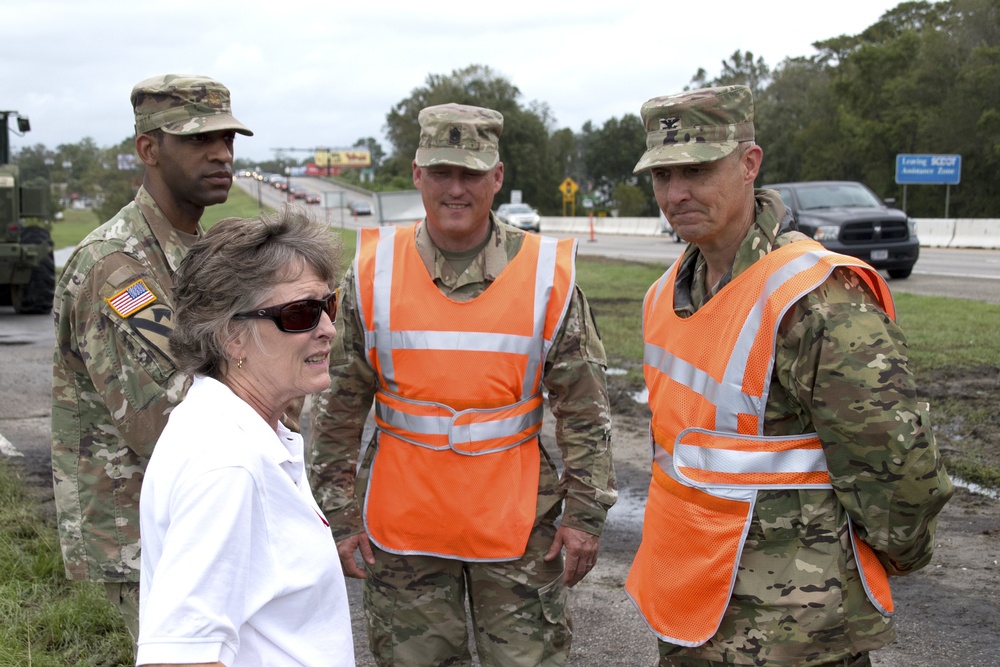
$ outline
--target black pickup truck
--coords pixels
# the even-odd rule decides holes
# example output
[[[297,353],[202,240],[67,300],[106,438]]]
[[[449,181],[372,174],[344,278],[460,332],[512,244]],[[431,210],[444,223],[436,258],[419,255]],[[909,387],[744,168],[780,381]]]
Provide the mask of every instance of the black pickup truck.
[[[859,258],[876,268],[887,272],[890,278],[901,279],[909,277],[919,256],[919,242],[916,235],[914,222],[902,211],[891,207],[895,202],[891,199],[883,201],[861,183],[846,181],[815,181],[765,185],[764,188],[778,191],[797,224],[797,229],[823,244],[829,250]]]

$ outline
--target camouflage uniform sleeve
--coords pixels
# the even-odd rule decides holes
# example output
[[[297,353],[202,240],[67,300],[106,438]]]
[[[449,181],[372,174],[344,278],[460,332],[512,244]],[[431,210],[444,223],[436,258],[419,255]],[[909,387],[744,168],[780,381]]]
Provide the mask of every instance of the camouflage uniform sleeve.
[[[348,270],[340,287],[340,299],[337,332],[331,344],[330,365],[331,387],[314,397],[310,418],[310,481],[318,503],[326,515],[335,539],[340,540],[363,531],[361,512],[355,493],[355,479],[365,421],[370,410],[377,385],[377,377],[365,358],[363,331],[354,288],[353,270]]]
[[[576,287],[561,331],[557,335],[546,361],[544,383],[548,392],[550,407],[556,419],[556,440],[563,459],[563,471],[559,489],[565,494],[565,506],[561,524],[596,535],[601,535],[607,512],[617,499],[616,479],[612,461],[610,408],[605,377],[606,355],[589,306],[582,291]]]
[[[783,321],[793,323],[778,348],[777,367],[780,382],[798,402],[804,422],[811,421],[823,445],[834,490],[854,524],[860,538],[873,547],[890,574],[904,574],[924,566],[931,559],[936,518],[953,491],[930,428],[928,409],[918,403],[904,335],[854,273],[839,268],[824,284],[800,301]]]
[[[107,432],[109,428],[116,430],[121,441],[143,460],[148,459],[173,407],[180,401],[186,389],[186,377],[177,371],[169,355],[168,339],[172,313],[164,290],[146,268],[124,254],[116,253],[99,262],[82,280],[75,301],[63,306],[70,316],[59,324],[67,329],[60,334],[60,349],[56,352],[69,361],[67,367],[77,366],[77,372],[88,376],[90,385],[109,414],[113,425],[81,424],[81,428]],[[126,318],[119,317],[105,301],[121,288],[142,277],[159,300]],[[86,395],[76,397],[80,403],[91,405]],[[81,416],[98,413],[80,407]]]

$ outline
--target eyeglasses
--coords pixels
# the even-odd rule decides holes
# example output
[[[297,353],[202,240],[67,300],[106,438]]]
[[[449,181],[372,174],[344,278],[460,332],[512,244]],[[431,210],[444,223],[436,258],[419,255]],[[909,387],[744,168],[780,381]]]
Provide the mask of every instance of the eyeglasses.
[[[335,290],[322,299],[306,299],[235,314],[232,319],[236,320],[255,319],[271,319],[280,331],[291,333],[298,333],[311,331],[319,325],[322,313],[326,312],[332,323],[336,322],[338,294],[339,290]]]

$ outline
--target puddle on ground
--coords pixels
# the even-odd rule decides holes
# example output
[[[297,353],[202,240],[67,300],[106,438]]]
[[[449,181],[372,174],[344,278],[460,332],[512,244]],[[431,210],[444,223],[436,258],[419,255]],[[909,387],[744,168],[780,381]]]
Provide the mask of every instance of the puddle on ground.
[[[609,524],[618,527],[641,529],[644,517],[644,513],[647,496],[647,488],[643,487],[640,491],[620,487],[617,502],[609,509],[607,520]]]
[[[975,483],[969,482],[961,478],[951,475],[951,479],[954,485],[979,495],[983,495],[995,499],[1000,499],[1000,490],[981,486]]]

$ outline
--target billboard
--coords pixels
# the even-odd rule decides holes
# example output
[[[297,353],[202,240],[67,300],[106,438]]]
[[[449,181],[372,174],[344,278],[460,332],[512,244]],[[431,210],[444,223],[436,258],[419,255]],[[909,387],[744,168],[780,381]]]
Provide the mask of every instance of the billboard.
[[[325,168],[328,166],[334,167],[351,168],[363,168],[371,166],[371,157],[370,152],[366,149],[351,149],[347,150],[316,150],[314,159],[315,163],[318,167]]]

